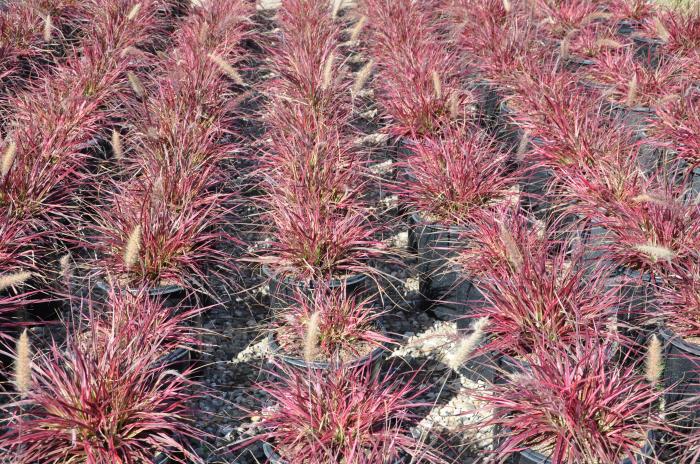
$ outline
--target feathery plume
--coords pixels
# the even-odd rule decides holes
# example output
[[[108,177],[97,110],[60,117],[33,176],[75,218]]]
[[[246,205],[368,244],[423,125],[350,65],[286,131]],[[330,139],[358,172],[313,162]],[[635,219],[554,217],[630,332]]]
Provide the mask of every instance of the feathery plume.
[[[630,81],[626,101],[626,105],[632,107],[637,97],[637,85],[638,87],[637,75],[635,74]]]
[[[332,0],[332,5],[331,16],[333,19],[337,18],[339,12],[342,6],[343,2],[343,0]]]
[[[352,28],[350,36],[350,40],[351,42],[355,42],[358,38],[361,32],[364,28],[368,20],[368,18],[367,17],[363,15],[357,22],[353,28]]]
[[[10,274],[0,275],[0,291],[2,291],[15,286],[23,283],[27,281],[32,275],[32,273],[24,271],[25,272],[18,272]]]
[[[448,100],[450,118],[455,119],[458,117],[460,109],[460,99],[458,93],[452,93]]]
[[[304,340],[304,360],[311,363],[315,358],[317,353],[320,323],[320,312],[314,312],[310,318],[307,325],[307,329]]]
[[[127,77],[134,93],[141,99],[145,94],[145,89],[142,84],[140,79],[131,71],[127,72]]]
[[[432,81],[435,94],[435,95],[438,99],[442,98],[442,85],[441,81],[440,76],[437,71],[433,71],[431,75],[432,77]]]
[[[658,16],[654,16],[654,24],[658,37],[665,42],[669,40],[670,36],[670,34],[667,29],[664,25],[661,20]]]
[[[322,89],[326,90],[330,87],[333,77],[333,68],[335,61],[335,54],[331,54],[326,61],[323,70]]]
[[[26,397],[29,391],[31,384],[31,349],[27,329],[25,329],[20,336],[16,344],[16,356],[14,370],[14,381],[16,390],[22,397]]]
[[[242,86],[246,84],[245,83],[241,76],[226,60],[219,56],[213,53],[209,53],[208,56],[219,68],[220,70],[230,78],[238,85]]]
[[[516,151],[516,155],[518,159],[522,159],[529,145],[530,140],[530,136],[528,131],[525,131],[520,141]]]
[[[59,262],[61,275],[66,281],[70,280],[71,274],[72,273],[71,254],[67,253],[60,258]]]
[[[52,18],[50,14],[47,14],[44,21],[43,38],[45,42],[50,42],[52,37],[52,33],[53,27]]]
[[[484,335],[484,330],[489,322],[488,317],[482,317],[473,324],[471,334],[461,339],[454,350],[447,356],[447,364],[450,369],[457,371],[461,365],[462,366],[481,341]]]
[[[654,333],[648,342],[647,351],[647,355],[645,361],[645,374],[646,380],[654,386],[658,384],[663,370],[662,353],[662,347],[659,339]]]
[[[598,20],[608,20],[612,15],[609,13],[598,11],[590,14],[580,21],[581,27],[592,23]]]
[[[512,4],[510,0],[503,0],[503,6],[506,13],[510,13],[512,10]]]
[[[134,20],[140,11],[142,6],[143,5],[139,2],[132,7],[127,15],[127,20],[131,21]]]
[[[571,40],[574,34],[579,31],[573,30],[567,33],[560,43],[560,56],[563,58],[568,58],[570,55],[570,46]]]
[[[614,49],[623,47],[623,44],[619,42],[612,39],[607,38],[604,38],[600,39],[596,42],[597,46],[601,47],[616,48]]]
[[[119,132],[114,128],[112,132],[111,143],[115,159],[120,160],[123,158],[123,150],[121,140],[121,136]]]
[[[500,235],[505,247],[507,261],[513,266],[513,267],[517,272],[523,267],[523,257],[517,245],[513,236],[507,228],[501,223],[499,225],[500,231]]]
[[[638,203],[652,203],[657,204],[663,206],[668,204],[668,199],[661,196],[648,193],[643,193],[632,198],[632,201]]]
[[[372,73],[374,66],[374,60],[370,60],[357,74],[352,90],[354,94],[359,93],[364,87]]]
[[[674,251],[662,246],[651,243],[643,244],[634,245],[634,249],[639,252],[644,254],[651,258],[653,262],[665,261],[670,262],[675,256]]]
[[[133,230],[129,236],[125,249],[123,257],[124,263],[127,269],[129,269],[136,263],[140,249],[141,243],[141,225],[137,225]]]
[[[3,156],[1,165],[0,166],[0,178],[4,179],[8,173],[14,162],[17,147],[15,142],[11,141],[7,147]]]

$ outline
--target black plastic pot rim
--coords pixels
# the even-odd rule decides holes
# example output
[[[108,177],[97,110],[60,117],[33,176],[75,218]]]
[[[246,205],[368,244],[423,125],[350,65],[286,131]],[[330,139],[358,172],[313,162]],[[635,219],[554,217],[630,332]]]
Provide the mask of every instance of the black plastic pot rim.
[[[652,458],[654,455],[653,451],[654,433],[653,431],[647,435],[647,439],[640,451],[640,455],[637,458],[637,463],[644,462],[644,458]],[[551,464],[552,462],[548,457],[538,452],[531,449],[527,449],[519,452],[522,456],[536,464]],[[631,464],[631,462],[628,458],[624,458],[620,464]]]
[[[308,362],[300,358],[284,354],[272,331],[268,335],[268,342],[270,349],[274,356],[282,359],[285,363],[295,367],[304,369],[325,370],[330,369],[332,364],[329,362],[320,361]],[[344,364],[345,367],[354,368],[360,367],[373,362],[381,358],[386,351],[386,347],[378,347],[365,356]],[[383,333],[383,327],[381,327]]]
[[[592,89],[602,90],[606,90],[610,88],[611,86],[609,85],[598,83],[588,79],[586,79],[582,78],[578,80],[579,85],[585,88]]]
[[[658,38],[654,38],[637,35],[636,35],[632,38],[635,42],[644,44],[660,46],[664,45],[665,43],[662,39]]]
[[[267,442],[263,442],[263,450],[265,457],[269,460],[271,464],[291,464],[286,461],[276,452],[271,444]],[[400,459],[395,462],[395,464],[402,464],[406,460]]]
[[[268,266],[263,266],[262,269],[264,274],[271,279],[276,279],[288,284],[300,287],[315,288],[314,282],[318,282],[318,280],[301,280],[289,275],[280,275],[271,270]],[[352,274],[342,278],[325,279],[325,283],[331,288],[340,287],[344,284],[351,286],[364,280],[368,277],[364,274]]]
[[[563,58],[566,62],[584,66],[591,66],[595,64],[595,61],[594,61],[590,59],[584,58],[574,55],[568,55],[561,58]]]
[[[415,212],[411,214],[411,219],[415,225],[433,228],[437,230],[442,230],[460,233],[462,232],[466,232],[470,229],[465,226],[456,225],[452,224],[452,225],[443,224],[443,223],[425,220],[423,215],[419,212]]]
[[[700,344],[691,343],[686,341],[680,336],[669,328],[664,327],[659,330],[659,334],[664,340],[666,342],[671,344],[680,351],[685,352],[697,357],[700,357]]]
[[[150,296],[164,296],[186,291],[184,287],[177,285],[162,285],[164,286],[148,287],[148,288],[146,293]],[[103,292],[107,293],[114,288],[105,281],[101,279],[96,281],[96,286]],[[134,295],[138,294],[141,291],[137,288],[127,287],[124,290]]]
[[[158,367],[163,367],[167,369],[175,367],[177,363],[185,361],[189,365],[191,361],[191,350],[184,348],[176,348],[175,350],[167,353],[161,356],[155,360],[153,364]]]
[[[651,275],[647,272],[642,273],[641,271],[637,269],[624,266],[619,266],[615,274],[616,277],[625,276],[632,280],[637,280],[642,281],[646,283],[651,283],[652,279]],[[663,280],[659,275],[654,276],[655,284],[659,286],[663,284]]]
[[[656,113],[655,109],[647,106],[635,106],[631,107],[624,105],[620,103],[610,101],[611,108],[615,110],[625,111],[629,111],[637,113],[647,113],[645,114],[655,115]]]

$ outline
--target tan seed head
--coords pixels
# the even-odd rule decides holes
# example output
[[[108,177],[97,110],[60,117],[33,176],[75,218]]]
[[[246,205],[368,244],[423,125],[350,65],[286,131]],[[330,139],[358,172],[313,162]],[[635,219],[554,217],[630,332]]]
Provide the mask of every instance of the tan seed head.
[[[141,245],[141,225],[137,225],[133,230],[129,236],[125,249],[123,257],[125,268],[130,269],[137,261]]]
[[[4,179],[9,172],[14,162],[17,147],[15,141],[10,141],[3,155],[2,162],[0,165],[0,178]]]
[[[648,343],[647,354],[645,361],[645,376],[648,382],[649,382],[653,385],[657,385],[660,379],[663,370],[662,349],[661,343],[659,339],[656,335],[652,335]]]
[[[304,340],[304,361],[311,362],[315,360],[318,350],[318,346],[320,327],[320,318],[321,314],[315,311],[309,319],[307,326],[307,329]]]
[[[25,329],[20,336],[16,345],[16,356],[14,370],[14,382],[16,390],[22,397],[26,397],[31,387],[31,348],[27,330]]]

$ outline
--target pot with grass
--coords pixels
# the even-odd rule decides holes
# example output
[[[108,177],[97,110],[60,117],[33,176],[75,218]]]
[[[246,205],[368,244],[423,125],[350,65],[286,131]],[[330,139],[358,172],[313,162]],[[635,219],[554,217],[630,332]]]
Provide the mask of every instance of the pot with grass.
[[[517,201],[517,179],[507,169],[506,154],[498,150],[494,141],[481,130],[447,131],[439,138],[425,138],[400,165],[405,179],[394,187],[400,199],[412,213],[412,229],[418,256],[418,270],[420,282],[420,291],[427,301],[444,307],[455,314],[462,314],[465,308],[459,308],[473,293],[470,283],[462,281],[450,261],[465,244],[462,236],[472,226],[472,222],[479,212]]]
[[[569,462],[611,463],[652,462],[656,459],[653,443],[654,431],[663,427],[656,405],[664,394],[653,386],[658,379],[649,379],[638,373],[634,366],[623,367],[615,362],[616,344],[594,334],[580,335],[565,342],[540,339],[522,359],[528,368],[518,370],[517,374],[509,376],[508,381],[494,384],[476,396],[494,416],[478,426],[490,425],[497,427],[495,457],[505,462],[520,464],[561,464]]]
[[[329,370],[300,370],[279,364],[280,372],[259,387],[272,399],[258,411],[260,432],[239,446],[243,447],[261,440],[267,458],[278,464],[288,464],[306,462],[370,462],[380,464],[392,464],[403,461],[404,456],[414,456],[414,461],[436,464],[446,462],[440,453],[422,440],[411,434],[410,429],[419,423],[418,409],[433,406],[420,400],[422,390],[414,385],[414,373],[402,374],[392,369],[385,376],[377,377],[369,365],[351,369],[338,365]]]
[[[371,297],[363,299],[352,295],[343,287],[335,288],[316,288],[310,296],[298,289],[294,297],[294,305],[281,309],[274,314],[273,326],[268,337],[269,346],[274,356],[285,364],[294,368],[329,370],[333,365],[342,364],[347,367],[357,367],[372,363],[384,356],[386,346],[392,342],[384,333],[379,319],[381,315],[373,306],[373,301]]]
[[[608,239],[602,248],[603,256],[618,271],[610,280],[610,286],[618,289],[623,298],[623,305],[617,313],[621,327],[633,341],[642,344],[660,323],[660,313],[657,306],[659,290],[670,283],[677,275],[685,275],[694,255],[692,250],[700,238],[700,207],[683,202],[683,191],[668,182],[652,182],[645,185],[645,192],[635,197],[631,201],[619,203],[615,215],[597,217],[608,232]]]
[[[603,94],[609,106],[609,113],[612,119],[624,125],[634,132],[640,146],[640,164],[647,173],[653,173],[663,165],[665,150],[657,146],[649,138],[649,129],[658,122],[656,111],[658,107],[671,100],[676,99],[680,92],[680,77],[684,71],[681,61],[670,58],[661,61],[657,67],[649,68],[637,62],[629,51],[601,54],[595,65],[590,68],[587,78],[597,84],[605,87]]]
[[[619,299],[617,291],[606,288],[607,277],[603,272],[592,273],[583,265],[585,257],[581,252],[571,251],[569,247],[559,247],[536,232],[515,228],[511,223],[505,241],[497,235],[501,226],[498,221],[489,229],[485,228],[481,238],[474,237],[474,247],[462,261],[466,271],[475,276],[486,301],[473,313],[472,318],[485,318],[489,321],[484,328],[484,344],[481,351],[496,353],[496,378],[514,370],[508,360],[513,360],[516,365],[522,362],[522,356],[531,353],[542,339],[566,343],[582,334],[617,337],[614,325]]]
[[[309,297],[319,288],[342,289],[350,295],[361,295],[368,290],[371,277],[374,273],[369,261],[384,253],[384,245],[376,238],[378,229],[368,221],[369,211],[357,197],[351,196],[335,203],[325,201],[323,196],[317,195],[305,186],[289,191],[279,191],[268,194],[265,199],[266,212],[265,217],[269,227],[269,239],[264,242],[251,260],[262,264],[270,295],[270,306],[273,311],[294,306],[299,291]]]
[[[166,176],[152,165],[140,177],[126,181],[113,181],[104,204],[95,210],[96,233],[85,244],[95,252],[94,270],[91,275],[98,291],[104,296],[112,290],[139,293],[145,288],[147,294],[174,307],[196,303],[198,294],[215,294],[214,280],[224,276],[235,267],[227,251],[221,248],[224,243],[238,244],[238,240],[226,231],[225,224],[228,219],[230,195],[201,189],[201,173],[184,178],[176,175]]]
[[[674,285],[670,285],[663,289],[659,297],[663,324],[658,335],[664,346],[663,380],[667,390],[665,398],[671,412],[675,419],[671,422],[683,428],[700,426],[700,412],[697,407],[697,401],[693,401],[700,393],[700,283],[697,264],[694,263],[683,278]]]
[[[94,314],[91,319],[92,326],[83,330],[78,341],[84,344],[103,344],[111,332],[133,333],[133,337],[141,337],[143,333],[153,338],[145,340],[151,345],[156,346],[158,352],[154,354],[153,366],[165,369],[170,369],[180,372],[193,372],[194,363],[197,359],[196,352],[201,343],[201,308],[174,307],[167,304],[164,298],[155,298],[149,294],[146,287],[137,292],[129,292],[110,290],[106,295],[104,301],[93,301],[89,303]]]
[[[571,30],[559,43],[559,55],[568,70],[575,73],[577,72],[585,73],[585,69],[594,65],[599,54],[603,53],[607,50],[614,50],[623,47],[624,43],[616,36],[614,28],[607,22],[592,22],[579,29]]]
[[[200,439],[204,434],[196,429],[189,415],[190,408],[197,395],[192,393],[193,382],[187,379],[188,371],[182,375],[154,362],[162,350],[159,337],[169,338],[160,325],[155,335],[152,327],[119,324],[107,337],[86,337],[68,326],[68,339],[60,347],[55,341],[45,350],[39,351],[31,358],[31,376],[27,382],[20,382],[17,402],[5,405],[16,412],[2,437],[3,444],[11,455],[21,456],[23,462],[59,462],[62,458],[79,461],[90,455],[98,462],[165,462],[166,457],[181,456],[190,462],[198,462],[198,458],[186,443],[186,439]],[[93,313],[87,316],[86,325],[95,329],[105,321],[96,321]],[[60,454],[60,459],[51,459],[55,452]],[[66,424],[81,424],[81,427],[67,427]],[[31,349],[25,351],[28,363]]]
[[[676,159],[681,182],[684,182],[690,197],[697,197],[700,191],[700,88],[696,85],[682,86],[679,98],[668,101],[658,106],[656,112],[658,118],[650,130],[650,135],[662,146],[668,147]]]
[[[641,31],[647,22],[652,22],[658,7],[654,3],[643,0],[616,0],[608,3],[606,6],[614,21],[613,30],[621,36],[628,37]]]

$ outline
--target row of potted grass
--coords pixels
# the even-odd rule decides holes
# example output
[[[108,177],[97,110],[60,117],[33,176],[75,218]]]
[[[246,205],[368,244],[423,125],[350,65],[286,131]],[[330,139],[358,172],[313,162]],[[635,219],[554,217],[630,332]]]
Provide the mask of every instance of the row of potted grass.
[[[546,150],[540,150],[552,159],[556,159],[564,162],[563,165],[572,164],[578,167],[582,165],[584,169],[587,168],[591,161],[597,161],[597,156],[606,149],[614,148],[613,149],[608,161],[613,167],[616,160],[618,164],[631,155],[634,160],[637,147],[632,139],[632,135],[626,131],[619,128],[608,129],[605,123],[606,119],[596,115],[592,116],[589,123],[587,119],[581,120],[566,120],[565,117],[571,117],[571,113],[567,113],[554,115],[562,119],[560,121],[556,119],[552,125],[552,120],[548,121],[544,121],[544,123],[550,123],[550,127],[557,127],[555,123],[571,124],[573,132],[565,133],[563,137],[558,137],[553,140],[549,140],[550,144]],[[562,34],[562,31],[558,28],[556,19],[557,15],[564,16],[572,12],[560,11],[548,12],[550,21],[546,22],[547,27],[531,31],[532,39],[530,42],[515,40],[508,33],[500,34],[503,37],[508,37],[509,42],[496,41],[496,46],[501,47],[496,52],[495,60],[491,60],[489,69],[497,75],[504,72],[503,65],[511,66],[515,69],[522,70],[527,64],[526,60],[531,63],[535,62],[542,66],[543,61],[536,61],[535,57],[544,57],[547,55],[521,55],[510,53],[513,49],[518,47],[524,43],[532,43],[532,40],[540,40],[542,31],[550,36],[550,39],[556,38],[558,34]],[[657,254],[667,252],[661,247],[654,249],[654,245],[646,240],[638,243],[636,242],[630,246],[630,242],[613,241],[613,245],[620,245],[620,250],[623,250],[628,256],[632,250],[634,255],[633,259],[649,264],[656,264],[658,261],[665,261],[663,258],[660,260]],[[566,142],[572,140],[564,137],[577,135],[580,128],[577,123],[584,122],[583,128],[593,130],[593,134],[584,134],[590,137],[589,142],[591,142],[591,146],[584,146],[583,150],[579,150],[577,146],[566,145]],[[655,188],[663,187],[663,184],[651,184],[648,182],[643,182],[639,189],[650,197],[649,191]],[[589,111],[592,106],[586,107],[578,104],[584,103],[582,98],[581,100],[574,102],[574,106],[563,107],[563,109],[568,111],[582,109]],[[591,11],[587,11],[578,19],[581,21],[588,16],[593,15],[598,7],[591,4],[585,5]],[[434,83],[438,82],[433,72],[423,74],[424,78],[428,76],[432,79],[433,85],[432,91],[435,95],[439,86]],[[513,5],[509,2],[499,2],[503,8],[506,18],[513,8]],[[515,154],[520,157],[527,156],[526,147],[522,142],[518,144],[519,152]],[[392,17],[396,24],[403,25],[402,19],[411,15],[400,16],[395,11]],[[563,80],[565,86],[558,89],[567,92],[572,90],[576,91],[579,86],[573,86]],[[545,72],[540,75],[530,72],[527,77],[530,77],[531,82],[538,83],[537,78],[544,76],[547,77]],[[625,218],[632,219],[636,214],[646,215],[645,211],[636,210],[635,212],[630,212]],[[629,221],[621,220],[618,218],[617,224],[621,227],[629,229]],[[565,18],[559,18],[569,30],[574,30],[577,28],[565,23],[570,19]],[[538,97],[544,93],[544,100],[548,103],[546,93],[532,92],[532,86],[530,95]],[[689,214],[692,216],[693,208],[686,208],[682,205],[683,214]],[[595,142],[599,142],[598,136],[604,135],[603,140],[607,145],[603,142],[602,146],[596,146]],[[611,6],[618,8],[631,5],[624,5],[619,2]],[[484,21],[474,21],[475,27],[481,27]],[[382,14],[376,13],[369,17],[376,18],[381,18]],[[380,27],[384,33],[389,24],[383,24]],[[635,171],[630,174],[630,178],[642,174]],[[407,9],[415,8],[415,6],[407,4],[402,6]],[[498,16],[498,19],[494,18],[493,22],[497,24],[502,16]],[[413,23],[417,30],[424,30],[419,26],[415,25],[420,23]],[[607,11],[605,15],[600,15],[600,18],[610,17]],[[571,159],[571,155],[578,156],[582,159]],[[621,55],[623,59],[630,60],[629,56]],[[634,167],[626,163],[623,167],[627,168]],[[624,232],[620,229],[620,236],[626,236]],[[394,3],[390,6],[384,5],[387,9],[391,6],[395,6],[398,4]],[[647,202],[643,197],[639,199],[643,203]],[[561,224],[562,220],[557,220],[554,224]],[[688,240],[693,241],[692,237],[685,235]],[[571,94],[563,93],[559,96],[568,96]],[[609,194],[606,199],[609,205],[610,199]],[[676,207],[671,204],[667,204],[672,209]],[[670,74],[676,74],[674,77],[677,77],[677,70]],[[574,197],[573,192],[569,192],[570,197]],[[465,41],[471,40],[471,37],[467,37]],[[417,55],[409,55],[412,59]],[[527,21],[523,21],[526,27],[527,27]],[[567,32],[565,27],[564,32],[564,37]],[[383,85],[388,80],[382,80]],[[461,27],[465,25],[463,23],[459,23]],[[630,81],[626,81],[628,88]],[[530,21],[529,24],[538,24]],[[575,79],[572,84],[577,84]],[[685,57],[681,57],[678,59],[685,59]],[[637,215],[635,219],[640,219]],[[686,224],[692,223],[692,220],[687,223]],[[573,112],[574,116],[578,113]],[[409,177],[408,181],[413,180]],[[560,77],[555,75],[556,79]],[[618,187],[616,184],[612,187]],[[543,89],[537,88],[538,91]],[[588,155],[589,159],[585,160]],[[440,189],[438,192],[443,193]],[[535,74],[535,78],[531,77]]]
[[[353,143],[358,134],[353,127],[354,97],[362,85],[352,81],[342,43],[344,22],[331,2],[304,0],[283,1],[276,18],[280,29],[278,41],[269,48],[272,77],[265,85],[266,102],[264,121],[269,139],[262,151],[257,173],[266,192],[262,202],[269,236],[255,260],[261,263],[268,277],[273,320],[270,339],[274,357],[270,381],[260,387],[270,396],[270,404],[262,410],[259,433],[242,444],[263,440],[266,457],[273,463],[316,462],[397,462],[410,454],[423,461],[439,462],[437,453],[412,436],[408,425],[416,421],[411,408],[422,406],[411,380],[394,376],[377,378],[374,363],[390,340],[382,333],[373,299],[366,282],[374,275],[369,262],[386,251],[377,237],[380,227],[373,224],[365,198],[368,186],[367,155]]]
[[[211,1],[192,9],[179,26],[172,39],[174,44],[168,55],[153,67],[153,79],[132,81],[132,93],[125,96],[121,104],[131,111],[112,135],[113,155],[113,176],[106,176],[101,188],[104,192],[89,217],[96,226],[88,245],[95,253],[97,260],[93,274],[107,286],[128,289],[147,287],[155,294],[194,292],[213,294],[213,279],[232,270],[230,254],[222,245],[233,246],[238,241],[224,226],[230,221],[234,195],[228,191],[227,163],[236,155],[237,147],[229,141],[234,107],[229,94],[232,84],[243,85],[238,69],[244,57],[241,45],[248,34],[250,11],[245,2],[226,3],[219,1]]]
[[[342,30],[324,2],[300,0],[284,2],[277,15],[280,32],[279,42],[270,47],[270,66],[274,76],[266,83],[263,91],[267,99],[263,121],[267,130],[268,141],[262,148],[257,174],[266,193],[262,200],[264,208],[263,230],[267,239],[257,258],[269,277],[272,306],[284,306],[297,289],[303,292],[322,285],[337,287],[343,284],[349,289],[364,287],[367,274],[371,274],[368,260],[382,252],[375,237],[376,229],[368,220],[370,211],[363,198],[367,181],[365,154],[353,145],[351,85],[340,40]]]
[[[6,97],[8,134],[3,145],[2,177],[0,181],[3,275],[7,278],[25,276],[6,288],[6,292],[19,291],[22,283],[26,286],[50,294],[61,290],[54,287],[60,255],[80,237],[80,209],[79,193],[91,178],[88,167],[97,138],[116,110],[112,103],[123,87],[128,71],[142,65],[142,61],[124,52],[147,44],[160,26],[159,14],[160,4],[90,2],[81,6],[81,21],[88,24],[80,35],[81,48],[70,49],[67,58],[50,69],[39,69],[39,77],[29,83],[27,89]],[[101,40],[104,36],[113,40]]]
[[[366,272],[367,249],[378,252],[369,234],[356,234],[366,229],[359,194],[344,184],[354,173],[346,167],[362,165],[336,146],[348,133],[328,130],[327,123],[337,123],[347,106],[327,111],[330,94],[317,91],[330,88],[341,56],[336,46],[315,48],[300,31],[327,32],[335,27],[333,9],[320,2],[291,1],[284,4],[280,18],[288,21],[283,37],[297,47],[292,55],[281,53],[282,71],[286,59],[311,64],[300,74],[280,72],[270,96],[281,95],[270,114],[273,147],[264,154],[273,161],[263,172],[268,191],[273,233],[278,240],[262,255],[273,271],[304,277],[305,286],[292,288],[284,306],[294,305],[278,332],[292,340],[276,339],[304,358],[304,370],[287,369],[268,390],[278,402],[262,417],[266,435],[283,460],[330,460],[371,458],[367,462],[390,462],[404,453],[435,463],[440,457],[409,436],[410,409],[417,406],[412,392],[409,401],[400,399],[411,390],[403,380],[391,377],[384,385],[366,371],[334,366],[309,371],[308,361],[358,358],[358,344],[346,343],[363,335],[369,347],[382,342],[372,327],[372,315],[347,292],[349,282],[339,283],[340,290],[327,288],[334,278],[347,276],[349,272]],[[588,275],[572,248],[552,239],[547,227],[541,232],[515,208],[488,200],[475,210],[467,209],[473,224],[466,230],[469,255],[459,262],[484,293],[487,304],[471,316],[489,319],[478,335],[501,344],[485,346],[514,358],[517,374],[484,396],[499,414],[492,423],[504,431],[505,441],[498,449],[503,457],[514,455],[524,459],[533,452],[519,452],[524,447],[534,447],[558,462],[615,462],[644,451],[649,430],[665,427],[656,423],[652,406],[661,394],[652,388],[659,382],[657,347],[649,350],[647,379],[612,361],[618,345],[632,345],[620,330],[608,331],[613,321],[617,324],[620,292],[601,289],[604,278]],[[413,136],[416,149],[405,154],[419,163],[437,168],[456,155],[470,161],[493,144],[481,130],[472,127],[462,132],[446,130],[430,138]],[[125,262],[137,262],[142,244],[141,227],[125,227],[116,254]],[[533,422],[553,417],[542,397],[564,401],[550,404],[574,411],[562,428],[559,421]],[[483,158],[485,179],[507,179],[510,171]],[[606,405],[625,394],[623,422],[606,415]],[[381,404],[382,418],[357,414],[363,408],[369,408],[379,398],[392,400]],[[584,398],[578,394],[580,385],[594,381],[606,387]],[[460,342],[462,361],[472,354],[474,340],[470,335]],[[442,94],[442,80],[430,71],[431,95]],[[225,59],[216,56],[210,60],[231,76],[237,75]],[[474,172],[456,172],[468,187],[481,180]],[[668,205],[643,189],[642,204]],[[465,212],[464,203],[436,208],[439,213]],[[522,392],[533,391],[533,385],[540,388],[537,395],[513,395],[514,401],[503,404],[515,388]],[[656,266],[649,249],[641,247],[634,252]],[[332,58],[308,60],[317,50],[329,51]],[[596,417],[594,427],[580,430],[584,417]],[[493,219],[488,212],[506,206],[504,216]],[[473,229],[478,224],[488,224],[487,234]],[[488,254],[494,236],[502,241]],[[141,89],[140,82],[132,77],[133,90]],[[90,326],[98,330],[101,321],[91,319]],[[108,324],[121,326],[114,316],[107,319]],[[311,75],[312,85],[297,85]],[[489,263],[469,268],[484,257]],[[15,449],[27,449],[24,443],[15,442]],[[297,235],[278,238],[290,230]],[[331,234],[340,229],[340,241]],[[463,168],[466,163],[454,162],[453,166]],[[503,3],[505,9],[513,8],[509,1]],[[418,4],[403,5],[414,10]],[[418,32],[425,26],[413,24]],[[461,150],[472,143],[473,150]],[[521,157],[529,154],[523,146]]]
[[[87,22],[88,14],[86,7],[69,0],[32,0],[24,2],[9,2],[0,12],[0,31],[2,31],[2,43],[0,75],[3,79],[1,90],[3,96],[26,87],[27,83],[37,76],[37,69],[44,68],[61,59],[67,49],[77,38]]]
[[[682,333],[694,326],[687,323],[694,311],[692,305],[671,303],[670,295],[659,295],[655,301],[667,308],[668,312],[658,312],[650,296],[667,286],[674,295],[693,278],[686,277],[697,258],[692,244],[697,240],[693,225],[698,207],[687,202],[686,185],[673,186],[665,176],[668,166],[654,158],[651,168],[660,171],[645,175],[642,157],[649,140],[640,140],[639,125],[627,117],[610,119],[599,113],[609,105],[611,95],[621,95],[618,105],[643,101],[651,107],[644,112],[653,115],[659,103],[671,108],[681,108],[697,83],[697,75],[692,72],[694,48],[676,49],[665,58],[652,61],[642,53],[637,63],[623,44],[612,44],[601,56],[587,64],[586,75],[593,76],[606,70],[613,76],[607,87],[580,85],[581,67],[574,72],[558,68],[559,58],[547,60],[558,37],[546,28],[523,32],[532,21],[528,12],[513,15],[518,5],[504,2],[506,18],[491,16],[493,12],[485,8],[474,16],[473,28],[461,29],[470,33],[462,36],[465,46],[474,46],[483,66],[479,70],[495,81],[508,97],[507,121],[515,121],[520,130],[514,148],[527,165],[549,169],[547,188],[536,193],[547,199],[543,212],[550,223],[560,226],[573,219],[574,230],[584,230],[590,248],[598,250],[592,254],[593,262],[608,263],[607,272],[623,270],[626,293],[631,292],[634,299],[623,304],[619,322],[633,326],[622,333],[639,337],[635,342],[643,342],[660,322],[681,320]],[[693,349],[678,353],[679,337],[666,329],[662,331],[667,351],[666,387],[677,392],[665,397],[686,400],[683,416],[692,422],[697,399],[695,387],[698,368]],[[478,46],[478,32],[486,21],[502,33],[489,35],[483,44],[497,36],[504,39],[493,48],[493,54]],[[514,46],[520,52],[509,55],[511,68],[503,68],[501,52]],[[587,21],[570,26],[565,37],[571,37],[587,26]],[[553,27],[563,15],[573,12],[560,10],[548,16]],[[597,21],[611,20],[606,11]],[[683,364],[684,373],[674,372],[678,364]],[[689,42],[696,40],[691,33],[683,38]],[[697,17],[689,17],[687,24],[697,23]],[[481,106],[489,109],[487,94]],[[598,13],[601,5],[587,5]],[[663,149],[675,144],[667,138]],[[683,138],[675,141],[681,147],[687,142]],[[651,116],[648,125],[654,128],[656,121]],[[603,35],[596,38],[602,42],[609,40]]]
[[[202,310],[181,305],[183,298],[167,299],[173,288],[192,290],[205,279],[205,264],[225,262],[216,245],[227,236],[217,230],[229,208],[223,203],[229,196],[216,190],[224,177],[221,163],[231,155],[232,146],[218,144],[227,132],[231,108],[226,94],[229,78],[239,77],[232,64],[241,58],[241,42],[246,35],[252,8],[245,2],[210,1],[191,6],[174,36],[176,47],[164,56],[136,47],[164,37],[148,26],[155,20],[164,27],[165,2],[112,2],[104,7],[93,26],[99,33],[89,39],[76,61],[102,63],[86,77],[108,78],[113,88],[77,86],[76,91],[103,95],[95,111],[86,113],[95,118],[95,129],[69,128],[92,136],[112,130],[112,172],[97,171],[93,180],[100,180],[98,204],[87,213],[96,236],[80,242],[96,249],[97,265],[93,259],[87,263],[101,280],[104,297],[83,299],[66,325],[66,346],[56,344],[32,357],[26,332],[19,338],[14,356],[16,401],[4,406],[7,412],[0,446],[18,462],[59,462],[76,459],[91,462],[200,462],[185,441],[203,436],[191,424],[189,409],[198,388],[190,379],[193,370],[185,355],[197,346],[199,330],[191,325]],[[161,77],[148,83],[130,68],[146,59]],[[66,227],[80,223],[74,216]]]

